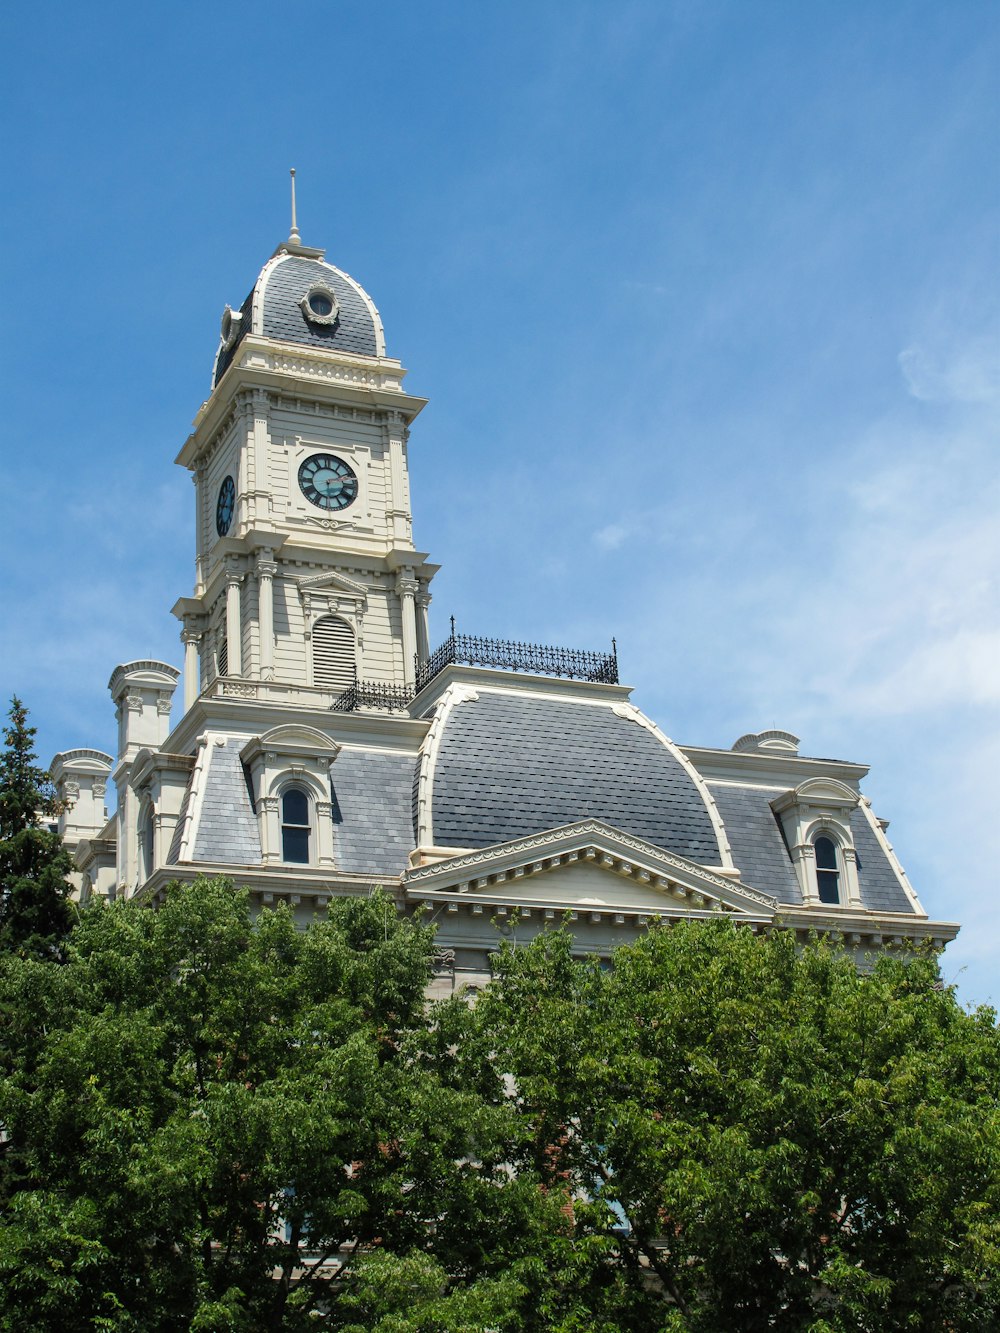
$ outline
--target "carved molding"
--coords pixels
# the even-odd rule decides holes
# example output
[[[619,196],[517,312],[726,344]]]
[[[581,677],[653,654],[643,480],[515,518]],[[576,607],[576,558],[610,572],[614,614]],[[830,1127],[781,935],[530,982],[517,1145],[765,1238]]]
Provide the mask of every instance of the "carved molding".
[[[446,874],[450,876],[497,860],[524,857],[535,851],[553,848],[570,838],[583,839],[589,836],[600,842],[609,840],[677,871],[680,875],[689,876],[693,873],[700,879],[730,895],[735,895],[772,910],[778,910],[777,899],[736,881],[726,879],[701,866],[596,821],[586,821],[460,856],[406,872],[404,879],[408,886]],[[582,843],[578,849],[584,856],[593,844]],[[592,849],[599,855],[604,854],[605,848],[598,846]]]
[[[432,960],[432,970],[435,975],[446,973],[454,974],[456,965],[456,957],[454,949],[435,949]]]
[[[125,699],[125,703],[128,710],[132,712],[141,712],[143,707],[143,701],[141,695],[127,695]]]

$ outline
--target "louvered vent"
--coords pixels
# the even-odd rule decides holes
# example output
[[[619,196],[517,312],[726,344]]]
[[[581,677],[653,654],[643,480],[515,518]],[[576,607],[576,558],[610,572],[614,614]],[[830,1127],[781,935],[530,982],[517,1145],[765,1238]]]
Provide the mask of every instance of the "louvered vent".
[[[313,652],[313,679],[315,685],[341,692],[355,684],[356,678],[355,647],[354,635],[349,625],[338,617],[329,616],[319,619],[314,625],[312,634]]]
[[[217,653],[218,676],[228,676],[228,647],[227,640],[223,639],[219,645]]]

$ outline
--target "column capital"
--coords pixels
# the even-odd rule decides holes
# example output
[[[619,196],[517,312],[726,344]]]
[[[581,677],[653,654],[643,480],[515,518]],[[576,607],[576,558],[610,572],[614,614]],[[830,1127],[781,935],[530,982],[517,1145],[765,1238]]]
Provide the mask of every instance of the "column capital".
[[[395,584],[395,590],[397,594],[402,597],[415,597],[419,590],[419,581],[414,577],[402,571],[397,577]]]

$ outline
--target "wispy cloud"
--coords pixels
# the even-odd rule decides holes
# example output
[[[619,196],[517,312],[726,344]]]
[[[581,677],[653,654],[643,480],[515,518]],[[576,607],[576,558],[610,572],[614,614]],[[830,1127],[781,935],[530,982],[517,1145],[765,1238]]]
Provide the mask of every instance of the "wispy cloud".
[[[930,402],[987,402],[996,398],[1000,392],[1000,339],[995,336],[981,338],[960,348],[913,345],[900,352],[898,360],[910,394],[919,400]]]

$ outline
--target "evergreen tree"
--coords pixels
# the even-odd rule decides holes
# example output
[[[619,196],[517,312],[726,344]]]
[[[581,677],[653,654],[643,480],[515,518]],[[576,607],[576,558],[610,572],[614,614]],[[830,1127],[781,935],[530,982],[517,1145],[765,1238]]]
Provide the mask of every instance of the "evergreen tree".
[[[0,757],[0,949],[41,958],[59,958],[61,945],[71,926],[70,886],[66,878],[71,866],[68,854],[63,850],[60,837],[39,826],[39,815],[55,813],[54,793],[47,773],[35,763],[34,742],[35,728],[28,725],[25,705],[15,696],[11,701],[10,726],[4,729],[5,748]]]

